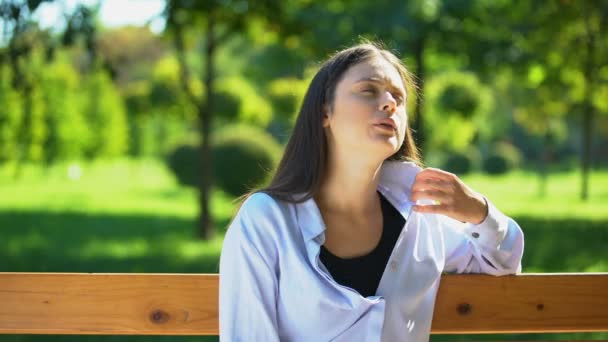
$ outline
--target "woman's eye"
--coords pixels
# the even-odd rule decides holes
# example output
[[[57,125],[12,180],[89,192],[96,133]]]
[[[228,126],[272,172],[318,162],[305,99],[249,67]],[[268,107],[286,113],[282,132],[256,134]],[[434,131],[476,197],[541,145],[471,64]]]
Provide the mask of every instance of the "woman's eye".
[[[366,88],[362,90],[363,92],[370,93],[375,93],[375,89],[371,88]]]
[[[397,94],[393,94],[393,98],[396,100],[397,104],[399,104],[403,103],[403,97],[401,95]]]

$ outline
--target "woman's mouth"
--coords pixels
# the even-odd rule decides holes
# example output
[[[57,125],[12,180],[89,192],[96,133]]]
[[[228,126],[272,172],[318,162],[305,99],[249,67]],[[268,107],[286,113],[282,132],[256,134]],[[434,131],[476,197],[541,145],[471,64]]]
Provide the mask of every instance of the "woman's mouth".
[[[376,124],[373,126],[380,128],[381,130],[393,133],[393,134],[396,133],[396,129],[391,125],[390,124],[380,123],[381,124]]]

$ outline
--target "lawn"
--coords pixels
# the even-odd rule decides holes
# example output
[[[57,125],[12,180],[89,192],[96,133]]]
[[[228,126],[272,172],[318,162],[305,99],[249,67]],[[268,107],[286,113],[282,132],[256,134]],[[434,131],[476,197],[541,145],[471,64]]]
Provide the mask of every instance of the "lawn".
[[[213,241],[203,242],[195,238],[196,194],[192,189],[180,187],[162,164],[154,160],[134,161],[123,160],[115,162],[97,162],[76,167],[65,164],[46,169],[25,166],[17,179],[8,167],[0,168],[0,272],[99,272],[216,273],[223,232],[234,212],[233,200],[218,190],[213,192],[212,209],[219,232]],[[480,174],[463,177],[465,182],[488,197],[500,208],[519,222],[526,234],[526,248],[523,263],[524,272],[608,272],[608,207],[608,171],[594,171],[591,176],[590,199],[585,203],[578,199],[580,178],[576,172],[561,173],[550,176],[547,197],[538,198],[536,175],[524,172],[514,172],[504,176],[492,177]],[[213,340],[217,338],[185,337],[144,337],[54,336],[53,341],[130,341],[169,340],[190,341]],[[608,336],[595,334],[565,335],[524,335],[508,335],[512,339],[604,338]],[[0,341],[32,341],[50,338],[43,336],[16,336],[0,336]],[[458,340],[472,337],[433,336],[433,340]],[[487,338],[500,339],[499,335],[474,337],[479,340]]]

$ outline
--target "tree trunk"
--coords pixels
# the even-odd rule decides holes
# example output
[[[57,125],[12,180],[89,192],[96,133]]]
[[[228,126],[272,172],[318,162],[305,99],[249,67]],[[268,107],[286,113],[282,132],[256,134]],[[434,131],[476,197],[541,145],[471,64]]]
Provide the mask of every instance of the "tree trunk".
[[[203,240],[208,240],[213,238],[215,231],[213,219],[210,210],[210,203],[211,187],[213,183],[211,145],[211,138],[210,134],[211,130],[213,112],[214,74],[214,58],[216,49],[215,30],[213,18],[209,16],[207,24],[206,45],[206,64],[204,81],[205,83],[206,101],[198,107],[199,124],[200,134],[202,138],[202,142],[200,146],[200,167],[201,173],[199,181],[199,235]]]
[[[589,173],[591,161],[592,130],[594,118],[594,107],[592,102],[592,98],[595,88],[595,79],[594,70],[596,65],[595,61],[596,37],[591,26],[589,16],[593,13],[586,9],[585,14],[586,34],[585,38],[586,52],[584,69],[585,87],[585,91],[583,107],[582,128],[582,149],[581,172],[581,198],[584,202],[588,199],[589,195],[588,191],[589,187]]]
[[[418,81],[418,93],[416,97],[415,115],[415,119],[412,125],[412,129],[414,130],[414,135],[416,143],[421,152],[424,152],[426,140],[424,129],[423,106],[424,82],[426,70],[425,69],[424,52],[426,41],[426,35],[422,35],[415,43],[413,46],[414,50],[413,52],[417,67],[416,74]]]
[[[582,149],[581,174],[582,178],[581,189],[581,198],[584,202],[588,199],[589,177],[589,173],[591,161],[591,148],[592,136],[593,114],[593,108],[592,104],[587,102],[591,99],[585,101],[582,123]]]
[[[543,136],[543,142],[540,161],[539,176],[539,181],[538,198],[545,198],[547,193],[548,173],[548,167],[551,159],[552,149],[552,141],[551,134],[549,126],[548,119],[545,118],[546,125],[545,132]]]

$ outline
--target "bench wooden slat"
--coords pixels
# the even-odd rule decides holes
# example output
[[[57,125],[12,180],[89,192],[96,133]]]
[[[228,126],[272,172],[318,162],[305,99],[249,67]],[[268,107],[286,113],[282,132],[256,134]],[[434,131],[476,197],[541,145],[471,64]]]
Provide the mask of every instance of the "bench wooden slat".
[[[86,334],[109,335],[218,335],[218,274],[89,274],[67,273],[0,273],[0,334]],[[438,295],[431,333],[512,333],[535,332],[585,332],[608,331],[608,273],[598,274],[527,274],[499,277],[483,275],[443,275]]]

